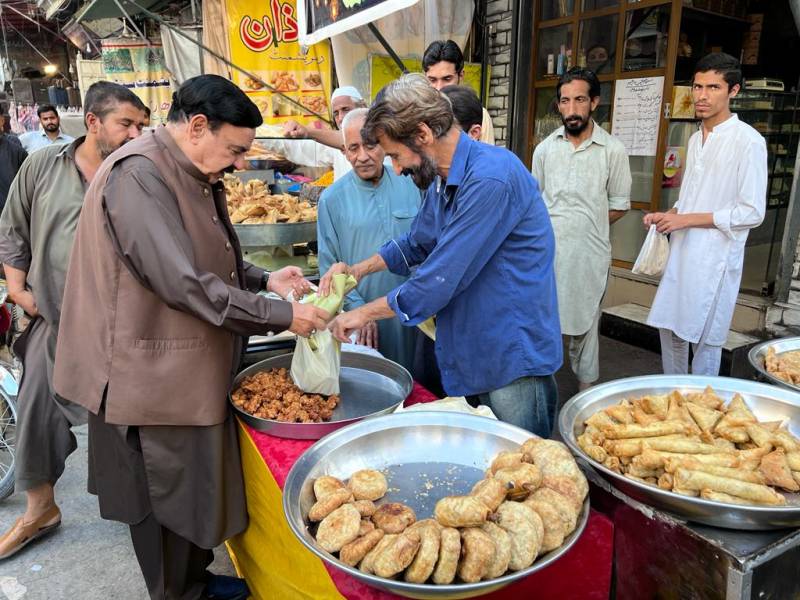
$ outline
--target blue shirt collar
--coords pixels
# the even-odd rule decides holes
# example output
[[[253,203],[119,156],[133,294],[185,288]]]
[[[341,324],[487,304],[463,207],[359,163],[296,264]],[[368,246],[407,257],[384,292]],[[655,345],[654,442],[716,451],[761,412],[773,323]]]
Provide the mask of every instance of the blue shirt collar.
[[[448,173],[447,179],[445,183],[446,187],[455,186],[459,186],[463,179],[465,174],[467,160],[472,147],[472,140],[463,132],[461,132],[459,138]]]

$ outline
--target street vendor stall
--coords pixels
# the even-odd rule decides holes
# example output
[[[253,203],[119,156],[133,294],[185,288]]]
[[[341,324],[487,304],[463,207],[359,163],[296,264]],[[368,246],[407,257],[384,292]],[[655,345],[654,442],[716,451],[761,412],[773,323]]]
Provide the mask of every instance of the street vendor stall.
[[[397,596],[369,587],[342,571],[325,563],[306,549],[291,531],[284,517],[281,494],[290,469],[313,442],[276,438],[240,424],[240,439],[250,521],[248,530],[227,543],[239,573],[246,578],[255,598],[315,598],[391,599]],[[609,598],[613,527],[605,516],[592,512],[589,516],[584,532],[568,552],[551,565],[501,590],[484,597],[490,598],[526,597],[593,598]],[[434,396],[416,384],[407,400],[406,405],[436,400]]]

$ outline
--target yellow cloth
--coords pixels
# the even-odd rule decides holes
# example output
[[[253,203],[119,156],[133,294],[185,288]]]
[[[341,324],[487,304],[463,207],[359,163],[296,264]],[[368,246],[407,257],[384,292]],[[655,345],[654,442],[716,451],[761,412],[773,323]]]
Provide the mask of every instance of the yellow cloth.
[[[243,426],[239,423],[242,467],[246,490],[246,497],[249,516],[249,526],[244,532],[228,541],[227,546],[239,575],[245,578],[255,600],[344,600],[330,577],[321,560],[304,547],[290,530],[282,509],[282,493],[254,443]]]

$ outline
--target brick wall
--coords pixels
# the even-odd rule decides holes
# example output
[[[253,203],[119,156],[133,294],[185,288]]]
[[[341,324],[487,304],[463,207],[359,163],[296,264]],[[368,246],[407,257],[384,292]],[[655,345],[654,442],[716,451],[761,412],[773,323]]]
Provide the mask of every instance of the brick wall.
[[[787,302],[776,302],[767,310],[767,328],[769,333],[780,336],[800,335],[800,242],[798,242],[795,253]]]
[[[509,78],[511,74],[512,14],[512,4],[514,0],[486,0],[486,8],[487,22],[491,28],[489,39],[490,84],[487,109],[492,118],[496,145],[506,146],[509,102]]]

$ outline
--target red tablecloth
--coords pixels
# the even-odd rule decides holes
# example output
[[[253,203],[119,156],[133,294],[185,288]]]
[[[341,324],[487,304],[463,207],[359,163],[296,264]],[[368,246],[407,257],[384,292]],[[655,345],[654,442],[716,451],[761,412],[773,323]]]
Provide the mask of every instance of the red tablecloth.
[[[569,552],[552,565],[516,583],[484,597],[489,599],[528,598],[551,598],[583,600],[607,600],[610,594],[613,547],[613,524],[607,517],[592,510],[584,533]],[[282,490],[289,471],[301,454],[315,442],[306,440],[292,440],[270,436],[247,427],[247,431],[278,485]],[[345,597],[352,600],[390,600],[398,597],[363,584],[358,580],[326,563],[326,567],[338,591]],[[405,405],[432,401],[438,398],[416,383]]]

